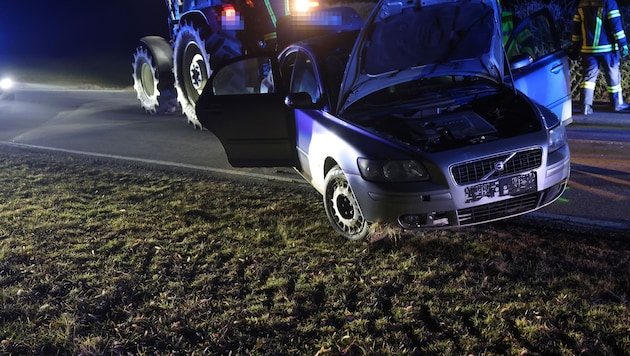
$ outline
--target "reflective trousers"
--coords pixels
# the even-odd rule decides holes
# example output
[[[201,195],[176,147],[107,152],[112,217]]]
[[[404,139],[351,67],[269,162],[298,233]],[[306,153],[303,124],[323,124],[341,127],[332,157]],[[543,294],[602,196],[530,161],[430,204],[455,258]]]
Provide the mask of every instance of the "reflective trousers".
[[[579,85],[583,89],[582,102],[583,105],[592,105],[593,101],[595,87],[597,78],[601,67],[603,71],[607,85],[607,90],[612,100],[612,104],[616,105],[613,98],[622,98],[622,92],[620,68],[620,54],[616,51],[598,54],[582,54],[581,63],[582,64],[583,82]]]

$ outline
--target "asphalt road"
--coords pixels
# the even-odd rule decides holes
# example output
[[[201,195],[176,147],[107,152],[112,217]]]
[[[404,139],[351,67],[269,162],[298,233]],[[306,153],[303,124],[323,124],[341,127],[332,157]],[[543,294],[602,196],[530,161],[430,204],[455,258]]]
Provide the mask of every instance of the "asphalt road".
[[[606,105],[596,106],[595,114],[585,116],[577,113],[568,128],[569,141],[572,158],[571,177],[568,189],[557,202],[539,211],[539,215],[549,214],[562,217],[568,221],[587,226],[591,225],[608,226],[627,231],[630,238],[630,112],[618,113],[609,111]]]
[[[147,115],[140,107],[133,91],[91,91],[32,86],[16,91],[16,99],[12,102],[0,102],[0,143],[20,146],[24,146],[152,163],[201,169],[240,175],[249,174],[301,182],[302,178],[291,169],[237,169],[230,166],[225,156],[225,152],[216,137],[207,131],[196,130],[186,123],[185,117],[180,115]]]
[[[223,149],[218,141],[210,132],[195,130],[187,124],[183,115],[150,116],[141,111],[133,91],[90,91],[43,88],[27,86],[17,91],[15,102],[0,102],[0,144],[31,147],[156,164],[178,166],[241,175],[251,175],[269,179],[284,180],[301,184],[306,184],[292,169],[236,169],[229,166]],[[560,200],[536,213],[529,214],[529,218],[571,222],[580,225],[596,225],[630,232],[630,114],[612,113],[598,110],[595,114],[587,116],[576,115],[568,130],[572,155],[572,173],[569,188]]]

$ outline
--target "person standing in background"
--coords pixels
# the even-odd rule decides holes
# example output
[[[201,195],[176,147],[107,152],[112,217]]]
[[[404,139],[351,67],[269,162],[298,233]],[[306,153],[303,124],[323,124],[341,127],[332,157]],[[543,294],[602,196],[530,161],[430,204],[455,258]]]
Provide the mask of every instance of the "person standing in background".
[[[629,52],[628,43],[623,26],[619,8],[615,0],[579,0],[577,11],[573,18],[572,49],[574,58],[579,52],[582,68],[583,82],[579,85],[582,90],[581,107],[583,115],[590,115],[593,111],[592,107],[596,81],[601,65],[603,68],[610,100],[614,111],[620,111],[629,109],[630,105],[625,103],[622,91],[620,67],[621,57],[626,58]]]

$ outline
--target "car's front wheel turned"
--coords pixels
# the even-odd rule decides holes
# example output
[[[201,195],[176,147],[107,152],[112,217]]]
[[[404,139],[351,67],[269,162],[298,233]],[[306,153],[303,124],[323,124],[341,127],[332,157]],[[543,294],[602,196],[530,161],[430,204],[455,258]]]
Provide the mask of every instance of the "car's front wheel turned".
[[[361,211],[357,200],[342,170],[339,166],[335,166],[326,174],[325,184],[324,205],[327,216],[335,231],[350,240],[361,240],[368,237],[369,226]]]

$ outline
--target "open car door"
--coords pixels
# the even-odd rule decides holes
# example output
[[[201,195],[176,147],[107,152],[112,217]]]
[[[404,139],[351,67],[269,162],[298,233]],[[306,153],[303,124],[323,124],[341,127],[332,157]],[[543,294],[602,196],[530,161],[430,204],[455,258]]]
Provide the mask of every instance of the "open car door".
[[[513,74],[514,86],[533,100],[547,107],[558,116],[564,125],[570,124],[572,113],[570,77],[570,66],[568,57],[561,47],[559,36],[556,30],[552,17],[547,9],[543,9],[522,20],[512,33],[505,45],[508,61]]]
[[[242,57],[222,67],[213,73],[196,105],[196,111],[201,124],[215,135],[219,139],[225,150],[230,164],[235,167],[267,167],[296,166],[297,156],[295,142],[295,125],[291,111],[284,103],[285,95],[280,84],[276,60],[264,57]]]

